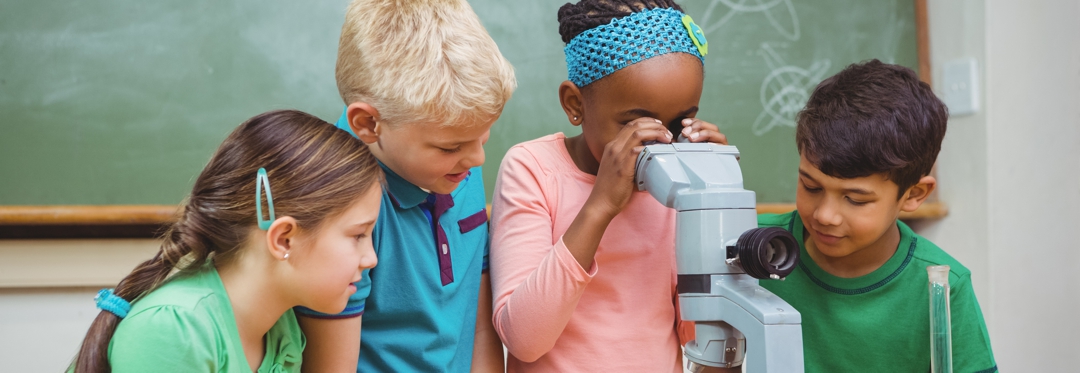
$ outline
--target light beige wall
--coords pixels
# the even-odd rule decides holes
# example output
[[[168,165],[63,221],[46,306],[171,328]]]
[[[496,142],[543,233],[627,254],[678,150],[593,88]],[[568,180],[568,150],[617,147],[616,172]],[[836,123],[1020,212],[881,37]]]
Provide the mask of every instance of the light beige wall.
[[[996,331],[992,331],[1000,366],[1006,371],[1049,372],[1076,371],[1075,355],[1080,343],[1076,337],[1080,331],[1076,310],[1080,308],[1080,252],[1076,245],[1080,224],[1080,75],[1080,2],[1071,0],[1011,1],[987,1],[987,69],[988,153],[989,259],[992,303],[989,308]]]
[[[988,257],[986,253],[988,214],[987,198],[988,188],[986,105],[984,92],[979,106],[984,109],[972,115],[950,118],[946,135],[937,163],[937,172],[939,183],[939,198],[949,206],[949,215],[944,219],[934,222],[919,222],[912,225],[916,230],[943,248],[972,271],[974,288],[979,299],[986,299],[989,291],[989,276]],[[942,70],[946,62],[961,58],[974,58],[979,66],[979,85],[985,88],[985,6],[983,0],[928,0],[928,10],[932,80],[939,83],[943,81]]]
[[[1073,315],[1080,306],[1080,251],[1076,250],[1075,233],[1080,231],[1080,120],[1080,10],[1080,2],[1073,0],[1014,1],[1008,0],[928,0],[934,80],[940,82],[943,63],[961,57],[976,58],[980,67],[983,99],[981,111],[975,115],[952,118],[938,163],[941,199],[950,205],[950,215],[941,221],[917,225],[919,232],[940,245],[974,272],[973,282],[988,324],[997,362],[1002,371],[1053,372],[1076,370],[1072,355],[1080,346],[1075,336],[1080,330],[1080,321]]]
[[[0,356],[3,360],[3,372],[62,372],[74,356],[88,327],[98,312],[92,300],[99,288],[69,288],[59,289],[38,288],[34,289],[0,289],[0,337]]]
[[[62,372],[74,355],[89,325],[98,312],[93,299],[98,289],[113,286],[138,263],[151,257],[157,250],[157,240],[0,240],[0,359],[3,363],[3,372]]]
[[[101,240],[0,240],[0,288],[66,287],[71,286],[109,286],[113,285],[140,262],[148,259],[156,253],[160,244],[158,240],[140,239],[103,239]]]

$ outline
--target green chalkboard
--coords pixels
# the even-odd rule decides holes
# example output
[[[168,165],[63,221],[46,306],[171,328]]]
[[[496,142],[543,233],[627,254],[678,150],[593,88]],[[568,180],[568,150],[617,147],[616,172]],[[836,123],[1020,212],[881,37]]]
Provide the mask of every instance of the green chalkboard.
[[[178,204],[215,147],[232,128],[251,115],[275,108],[296,108],[335,121],[342,107],[333,76],[338,34],[348,0],[264,1],[6,0],[0,12],[0,205],[47,205]],[[717,124],[741,150],[747,189],[757,190],[759,202],[793,202],[797,155],[794,148],[792,118],[815,83],[853,62],[872,58],[917,67],[914,6],[913,0],[866,1],[862,0],[765,0],[753,2],[730,0],[686,1],[684,7],[707,33],[710,44],[700,117]],[[501,157],[511,145],[555,132],[580,133],[567,123],[557,103],[556,88],[567,77],[555,13],[565,1],[537,0],[529,1],[471,0],[472,5],[518,74],[519,88],[492,132],[484,175],[490,193]]]
[[[137,204],[174,204],[180,202],[220,141],[243,120],[270,109],[293,108],[334,119],[343,106],[333,76],[338,37],[348,1],[234,0],[141,1],[137,0],[4,0],[0,12],[0,205]]]
[[[794,203],[798,157],[794,142],[794,117],[816,84],[851,63],[874,58],[916,69],[918,65],[914,0],[758,0],[684,0],[679,2],[704,30],[710,45],[706,63],[705,84],[698,117],[716,124],[741,151],[741,162],[746,188],[756,191],[759,203]],[[497,165],[507,149],[516,143],[560,131],[571,135],[580,133],[579,128],[570,126],[558,104],[557,87],[566,77],[563,44],[559,38],[556,12],[565,0],[503,1],[493,0],[474,7],[505,55],[516,68],[519,88],[494,129],[488,147],[488,164]],[[493,185],[497,169],[489,165],[485,170],[487,185]]]

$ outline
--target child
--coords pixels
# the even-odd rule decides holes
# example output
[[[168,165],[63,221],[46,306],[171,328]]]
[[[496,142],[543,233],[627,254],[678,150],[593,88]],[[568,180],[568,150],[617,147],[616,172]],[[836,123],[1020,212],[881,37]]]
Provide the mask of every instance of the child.
[[[672,142],[675,131],[695,142],[727,143],[715,125],[696,119],[703,82],[703,57],[707,50],[706,40],[678,6],[669,0],[634,1],[586,0],[559,8],[560,33],[566,45],[569,80],[559,85],[559,99],[571,125],[582,125],[582,134],[569,138],[559,133],[517,145],[509,150],[501,165],[493,199],[492,277],[495,300],[494,325],[509,350],[508,372],[580,372],[587,371],[682,372],[680,342],[676,329],[675,211],[660,204],[646,192],[637,192],[633,180],[637,155],[646,141]]]
[[[781,215],[761,215],[759,225],[781,227],[792,232],[801,244],[800,266],[783,281],[762,281],[761,285],[784,299],[801,312],[806,372],[924,372],[930,370],[928,277],[926,266],[950,265],[953,370],[959,372],[996,372],[996,368],[986,327],[970,281],[970,271],[931,242],[918,235],[897,219],[900,211],[913,211],[925,201],[937,184],[930,174],[946,130],[947,108],[909,68],[872,61],[852,65],[818,85],[797,120],[796,141],[800,155],[796,211]]]
[[[364,270],[377,264],[370,237],[379,209],[382,173],[370,152],[341,130],[313,116],[297,111],[274,111],[255,116],[230,133],[197,179],[177,221],[166,232],[160,251],[120,281],[115,290],[103,289],[96,300],[102,310],[91,326],[72,369],[81,372],[299,372],[305,341],[291,308],[300,305],[324,312],[341,312]]]
[[[337,71],[338,88],[347,106],[337,126],[349,129],[369,147],[387,174],[387,189],[382,198],[382,210],[374,234],[374,245],[381,262],[379,270],[367,271],[344,313],[328,316],[301,309],[300,321],[309,343],[305,358],[311,371],[437,372],[503,371],[503,349],[491,323],[490,283],[486,272],[488,244],[486,200],[480,167],[484,160],[483,144],[516,85],[512,69],[465,0],[356,0],[349,5],[340,41]]]

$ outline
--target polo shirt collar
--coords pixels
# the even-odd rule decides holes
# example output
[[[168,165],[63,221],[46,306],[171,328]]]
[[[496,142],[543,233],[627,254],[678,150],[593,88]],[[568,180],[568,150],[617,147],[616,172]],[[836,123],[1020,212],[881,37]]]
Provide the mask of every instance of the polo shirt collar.
[[[387,189],[392,201],[397,207],[407,209],[415,207],[421,203],[425,202],[429,194],[420,188],[409,182],[395,173],[379,160],[378,165],[383,169],[386,177],[387,185]],[[335,124],[335,126],[347,132],[354,137],[359,138],[351,129],[347,120],[347,105],[341,115]]]
[[[400,208],[407,209],[415,207],[421,203],[425,202],[429,194],[422,189],[401,177],[380,161],[379,165],[383,170],[386,177],[387,191],[395,205]]]

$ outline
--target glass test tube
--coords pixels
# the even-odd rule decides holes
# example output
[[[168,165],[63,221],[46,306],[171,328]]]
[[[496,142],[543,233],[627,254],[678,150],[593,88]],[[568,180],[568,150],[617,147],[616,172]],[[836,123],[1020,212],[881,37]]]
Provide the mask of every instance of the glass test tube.
[[[931,373],[952,373],[951,329],[949,299],[950,288],[948,279],[950,267],[945,265],[928,266],[927,270],[929,278],[929,296],[931,367]]]

